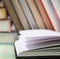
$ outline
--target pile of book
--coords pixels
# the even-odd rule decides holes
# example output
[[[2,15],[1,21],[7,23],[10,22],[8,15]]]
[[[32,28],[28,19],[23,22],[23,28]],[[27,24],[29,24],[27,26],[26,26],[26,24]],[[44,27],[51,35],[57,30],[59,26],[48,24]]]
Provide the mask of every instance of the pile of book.
[[[17,40],[17,34],[12,27],[13,27],[10,16],[9,16],[6,8],[3,1],[4,0],[0,0],[0,59],[16,59],[15,56],[15,52],[13,43]]]
[[[15,45],[16,45],[16,51],[17,51],[17,54],[19,56],[20,55],[20,56],[31,56],[32,55],[33,56],[33,55],[36,56],[36,55],[60,55],[60,52],[55,52],[55,48],[56,48],[56,50],[59,50],[59,49],[57,49],[57,48],[59,48],[60,46],[59,46],[59,39],[60,39],[59,35],[60,36],[60,33],[56,33],[56,32],[60,32],[60,8],[59,5],[60,5],[60,1],[59,0],[3,0],[6,7],[6,8],[10,16],[11,16],[11,19],[12,20],[14,25],[14,24],[17,32],[22,35],[19,36],[19,40],[16,41]],[[48,49],[54,49],[54,52],[51,50],[52,52],[50,52],[50,50],[49,51],[41,51],[41,49],[38,50],[34,50],[29,52],[29,51],[25,53],[20,54],[20,52],[24,52],[25,50],[29,50],[29,49],[37,49],[37,48],[40,48],[40,45],[41,47],[46,47],[51,45],[54,45],[54,47],[53,48],[48,48]],[[47,32],[49,32],[49,33],[47,33],[47,37],[44,37],[45,36],[46,33],[44,34],[44,30],[43,33],[42,32],[40,37],[40,34],[37,34],[42,31],[36,31],[36,33],[34,34],[34,30],[33,29],[42,29],[43,30],[43,29],[48,29]],[[34,37],[32,38],[32,37],[30,37],[30,35],[27,34],[30,33],[30,31],[28,31],[28,33],[27,32],[25,33],[25,31],[23,31],[24,34],[21,33],[21,32],[19,33],[20,30],[29,30],[30,28],[32,31]],[[34,45],[35,43],[37,43],[37,42],[43,42],[43,43],[39,43],[39,44]],[[37,37],[37,38],[34,35],[36,34],[37,36],[39,36],[39,37]],[[54,30],[54,31],[52,31],[52,32],[51,31],[48,31],[48,30]],[[43,42],[43,41],[48,40],[47,42]],[[27,49],[25,45],[27,45],[28,47]],[[26,36],[26,37],[28,36],[28,38],[23,37]],[[45,38],[50,37],[50,38],[46,39]],[[41,38],[41,35],[44,39]],[[54,35],[53,38],[51,36]],[[23,41],[26,40],[27,42]],[[55,35],[58,35],[55,37]],[[42,54],[40,54],[40,51]],[[43,54],[45,52],[46,54]],[[38,39],[40,39],[39,41]],[[55,39],[57,39],[56,41]],[[37,51],[36,53],[35,51]],[[53,32],[56,31],[56,32]],[[35,41],[36,38],[36,41]],[[45,35],[43,36],[43,35]],[[41,39],[43,39],[41,40]],[[21,41],[21,40],[23,40]],[[49,41],[49,40],[51,40]],[[30,42],[30,41],[32,41]],[[41,45],[42,44],[42,46]],[[56,44],[58,44],[56,45]],[[22,47],[22,46],[24,46]],[[55,46],[57,46],[55,47]],[[35,47],[37,47],[35,48]],[[56,48],[56,47],[58,47]],[[28,48],[30,48],[28,49]],[[51,32],[51,33],[50,33]],[[54,33],[55,33],[55,34]],[[32,35],[32,34],[31,35]],[[42,34],[43,34],[43,35]],[[50,34],[50,35],[49,35]],[[41,39],[40,38],[41,38]],[[34,39],[34,40],[33,39]],[[34,43],[34,44],[33,43]],[[19,47],[20,46],[20,47]],[[35,47],[34,47],[35,46]],[[25,47],[25,48],[24,48]],[[25,48],[26,48],[26,49]],[[31,52],[31,53],[30,53]],[[51,54],[52,53],[52,54]]]
[[[17,31],[18,33],[20,29],[21,30],[26,29],[24,30],[31,29],[48,29],[58,31],[60,31],[60,20],[59,19],[60,15],[59,12],[60,14],[59,3],[60,1],[58,0],[57,1],[53,0],[54,1],[50,0],[13,0],[15,1],[11,0],[4,0],[5,5],[11,17]]]

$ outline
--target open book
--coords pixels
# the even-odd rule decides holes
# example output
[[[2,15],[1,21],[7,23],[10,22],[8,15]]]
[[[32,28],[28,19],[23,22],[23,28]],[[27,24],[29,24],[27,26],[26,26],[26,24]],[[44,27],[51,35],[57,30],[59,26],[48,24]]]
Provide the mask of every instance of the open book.
[[[20,34],[18,38],[19,40],[16,41],[15,44],[16,51],[18,56],[20,55],[18,54],[25,52],[33,50],[38,49],[46,48],[47,46],[47,48],[52,46],[56,46],[60,45],[60,33],[58,32],[57,32],[50,30],[40,29],[37,29],[33,30],[22,30],[18,33]]]

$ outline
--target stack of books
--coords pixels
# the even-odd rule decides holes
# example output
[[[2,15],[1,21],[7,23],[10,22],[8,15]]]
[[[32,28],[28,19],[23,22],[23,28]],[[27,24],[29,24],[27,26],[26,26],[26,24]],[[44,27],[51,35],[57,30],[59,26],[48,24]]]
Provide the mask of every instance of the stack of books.
[[[59,13],[59,6],[58,8],[59,4],[58,2],[60,1],[58,0],[57,1],[57,2],[53,0],[54,1],[50,0],[19,0],[15,1],[17,0],[12,1],[14,0],[11,0],[7,1],[9,0],[4,0],[5,5],[11,17],[17,31],[18,33],[20,29],[21,30],[25,30],[29,29],[27,30],[32,29],[48,29],[58,31],[60,31],[60,26]]]
[[[15,56],[14,44],[13,44],[17,39],[17,33],[13,31],[12,26],[11,20],[10,19],[6,8],[3,1],[4,0],[0,0],[0,59],[16,59]]]
[[[55,49],[56,47],[56,50],[60,50],[58,49],[57,48],[60,48],[59,43],[60,36],[59,38],[60,34],[60,33],[57,32],[60,32],[60,17],[59,19],[60,15],[60,7],[59,9],[60,1],[58,0],[3,0],[6,8],[10,16],[11,16],[11,20],[12,20],[17,32],[17,33],[21,34],[19,36],[19,41],[18,39],[15,43],[17,54],[19,56],[34,56],[38,55],[36,56],[41,55],[60,55],[60,52],[55,52]],[[47,52],[47,50],[43,51],[40,50],[42,49],[37,50],[33,50],[33,49],[37,49],[41,47],[42,48],[49,46],[50,47],[51,45],[54,46],[54,47],[50,48],[49,47]],[[41,32],[40,30],[35,32],[34,29],[43,29],[41,30],[45,29],[47,30]],[[29,49],[34,51],[30,51],[29,53],[29,51],[25,53],[20,54],[20,52],[24,52],[26,50],[30,50]],[[25,30],[29,30],[29,31],[27,31],[25,34],[25,31],[21,31],[21,30]],[[53,52],[50,52],[50,49],[52,49],[54,50],[54,52],[51,50]],[[30,32],[30,30],[31,30],[32,30],[31,32],[33,33],[33,36]],[[43,54],[44,52],[48,54]],[[41,37],[40,35],[39,33],[41,33]],[[35,44],[37,43],[39,42],[39,44]],[[47,31],[49,30],[50,30],[52,31]],[[44,36],[46,35],[47,37]],[[25,46],[27,45],[28,47]],[[41,52],[42,54],[39,53]],[[19,32],[20,30],[21,32]],[[25,41],[26,39],[26,43]],[[46,43],[45,41],[46,39]],[[46,33],[47,32],[47,35]],[[29,38],[26,38],[27,37]],[[38,40],[39,39],[41,40]],[[40,43],[41,42],[43,43]],[[36,51],[38,52],[35,52]]]

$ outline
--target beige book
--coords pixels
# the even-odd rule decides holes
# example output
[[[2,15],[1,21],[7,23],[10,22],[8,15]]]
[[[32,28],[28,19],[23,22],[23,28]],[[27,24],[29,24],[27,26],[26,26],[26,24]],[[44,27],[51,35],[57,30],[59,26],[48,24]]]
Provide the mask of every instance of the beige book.
[[[49,29],[54,30],[54,28],[48,16],[48,14],[47,14],[45,9],[42,3],[41,4],[41,0],[35,0],[36,5],[42,17],[42,19],[44,22],[48,30]]]
[[[12,3],[15,9],[20,21],[21,21],[22,24],[24,29],[30,29],[30,27],[26,17],[25,16],[20,4],[19,4],[18,0],[11,0]]]
[[[38,11],[34,2],[34,0],[26,0],[27,3],[34,17],[37,24],[39,28],[46,28],[44,23]]]
[[[6,8],[0,8],[0,19],[6,19],[7,17],[7,15]]]

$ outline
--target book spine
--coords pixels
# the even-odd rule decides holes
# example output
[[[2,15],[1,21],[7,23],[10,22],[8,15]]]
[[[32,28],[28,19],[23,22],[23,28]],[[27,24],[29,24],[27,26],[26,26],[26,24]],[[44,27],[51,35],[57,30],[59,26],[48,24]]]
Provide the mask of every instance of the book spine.
[[[59,8],[56,8],[58,5],[59,7],[59,3],[58,4],[57,1],[58,3],[59,1],[58,0],[56,1],[53,1],[51,0],[51,3],[53,7],[57,17],[60,22],[60,13],[59,15],[60,11],[59,13]],[[56,5],[54,2],[56,2],[56,3],[57,3],[57,5],[56,7]],[[58,10],[58,11],[57,12],[57,10]]]

